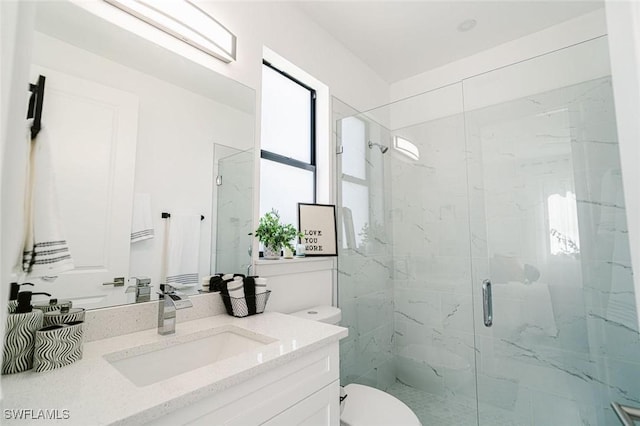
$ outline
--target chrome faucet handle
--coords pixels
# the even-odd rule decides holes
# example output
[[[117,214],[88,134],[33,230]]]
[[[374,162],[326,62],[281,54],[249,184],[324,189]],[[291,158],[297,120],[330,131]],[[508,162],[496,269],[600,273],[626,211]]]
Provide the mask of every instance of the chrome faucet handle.
[[[187,298],[188,299],[182,299],[178,297],[180,296],[175,296],[179,298],[178,300],[173,300],[175,307],[176,310],[179,310],[193,307],[193,302]]]
[[[134,281],[135,279],[135,286],[138,287],[146,287],[150,286],[151,279],[149,277],[143,276],[137,276],[129,278]]]
[[[175,293],[175,288],[169,284],[159,284],[160,292],[157,293],[159,294],[170,294]]]
[[[135,303],[147,302],[151,300],[151,291],[150,278],[146,277],[131,277],[130,281],[131,280],[135,280],[135,285],[130,285],[125,289],[125,293],[135,293]]]
[[[168,284],[160,284],[161,291],[157,293],[165,298],[165,303],[170,302],[174,309],[178,310],[192,307],[193,305],[192,301],[187,298],[184,299],[175,293],[175,288]]]

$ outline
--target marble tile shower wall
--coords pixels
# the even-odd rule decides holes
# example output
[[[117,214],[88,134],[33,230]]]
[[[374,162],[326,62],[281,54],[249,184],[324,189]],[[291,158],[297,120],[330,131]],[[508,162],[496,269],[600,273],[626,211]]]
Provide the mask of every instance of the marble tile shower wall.
[[[452,116],[394,130],[394,134],[409,140],[418,147],[421,156],[418,161],[406,160],[400,155],[393,156],[391,171],[392,190],[391,197],[391,220],[393,231],[393,258],[396,367],[398,380],[410,386],[452,399],[463,396],[474,398],[475,382],[473,311],[471,284],[471,272],[469,220],[464,119],[462,113]]]
[[[387,255],[380,254],[373,256],[366,256],[354,250],[349,253],[340,253],[339,281],[342,286],[339,303],[342,313],[341,325],[349,328],[349,336],[340,342],[341,380],[343,384],[356,383],[368,385],[385,390],[394,383],[396,378],[393,345],[394,332],[393,323],[393,283],[391,278],[389,265],[391,258]]]
[[[561,424],[612,425],[619,423],[607,405],[613,400],[634,406],[640,405],[640,339],[637,328],[616,132],[610,78],[604,78],[469,113],[466,118],[470,160],[472,231],[482,240],[488,236],[487,244],[473,246],[474,284],[490,274],[494,287],[494,324],[492,328],[477,327],[478,396],[481,420],[488,407],[498,407],[512,414],[513,425]],[[482,324],[481,309],[476,309],[475,324]]]
[[[341,161],[352,161],[351,155],[364,155],[365,180],[360,182],[365,193],[367,206],[357,204],[362,201],[345,196],[341,206],[351,210],[356,217],[366,217],[365,226],[356,221],[359,229],[355,229],[356,239],[355,248],[341,248],[338,259],[339,305],[342,311],[341,325],[349,328],[349,336],[340,342],[341,378],[342,384],[359,383],[385,390],[395,383],[393,308],[393,287],[391,261],[392,239],[389,231],[387,199],[390,187],[385,175],[389,159],[377,149],[368,149],[367,139],[386,145],[390,133],[383,127],[369,123],[366,138],[359,137],[354,140],[341,140],[341,144],[358,144],[359,149],[345,149]]]

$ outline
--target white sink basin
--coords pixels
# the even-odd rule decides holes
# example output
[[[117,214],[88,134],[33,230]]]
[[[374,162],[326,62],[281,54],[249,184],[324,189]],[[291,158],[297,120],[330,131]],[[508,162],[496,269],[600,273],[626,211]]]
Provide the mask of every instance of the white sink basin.
[[[137,386],[146,386],[193,370],[261,347],[277,340],[270,337],[253,333],[235,326],[225,326],[183,336],[169,337],[158,342],[108,354],[104,356],[118,371]]]

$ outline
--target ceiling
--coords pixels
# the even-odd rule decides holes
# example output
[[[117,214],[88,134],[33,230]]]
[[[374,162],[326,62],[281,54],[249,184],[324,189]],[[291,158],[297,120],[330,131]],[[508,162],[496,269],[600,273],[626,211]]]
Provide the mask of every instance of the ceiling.
[[[445,1],[423,0],[419,1],[304,1],[296,3],[302,11],[364,62],[389,84],[395,82],[532,33],[536,32],[594,10],[603,7],[602,0],[572,1],[526,1],[522,0],[500,1]],[[477,24],[473,29],[459,32],[458,27],[464,20],[476,20]]]

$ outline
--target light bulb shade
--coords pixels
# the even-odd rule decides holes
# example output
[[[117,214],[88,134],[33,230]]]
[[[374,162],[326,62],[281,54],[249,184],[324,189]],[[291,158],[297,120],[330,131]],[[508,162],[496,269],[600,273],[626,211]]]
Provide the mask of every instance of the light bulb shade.
[[[408,140],[402,137],[398,136],[394,136],[394,148],[399,152],[415,161],[419,161],[420,155],[419,150],[417,146]]]
[[[103,0],[106,2],[207,54],[228,63],[236,59],[236,36],[203,10],[188,0]]]

